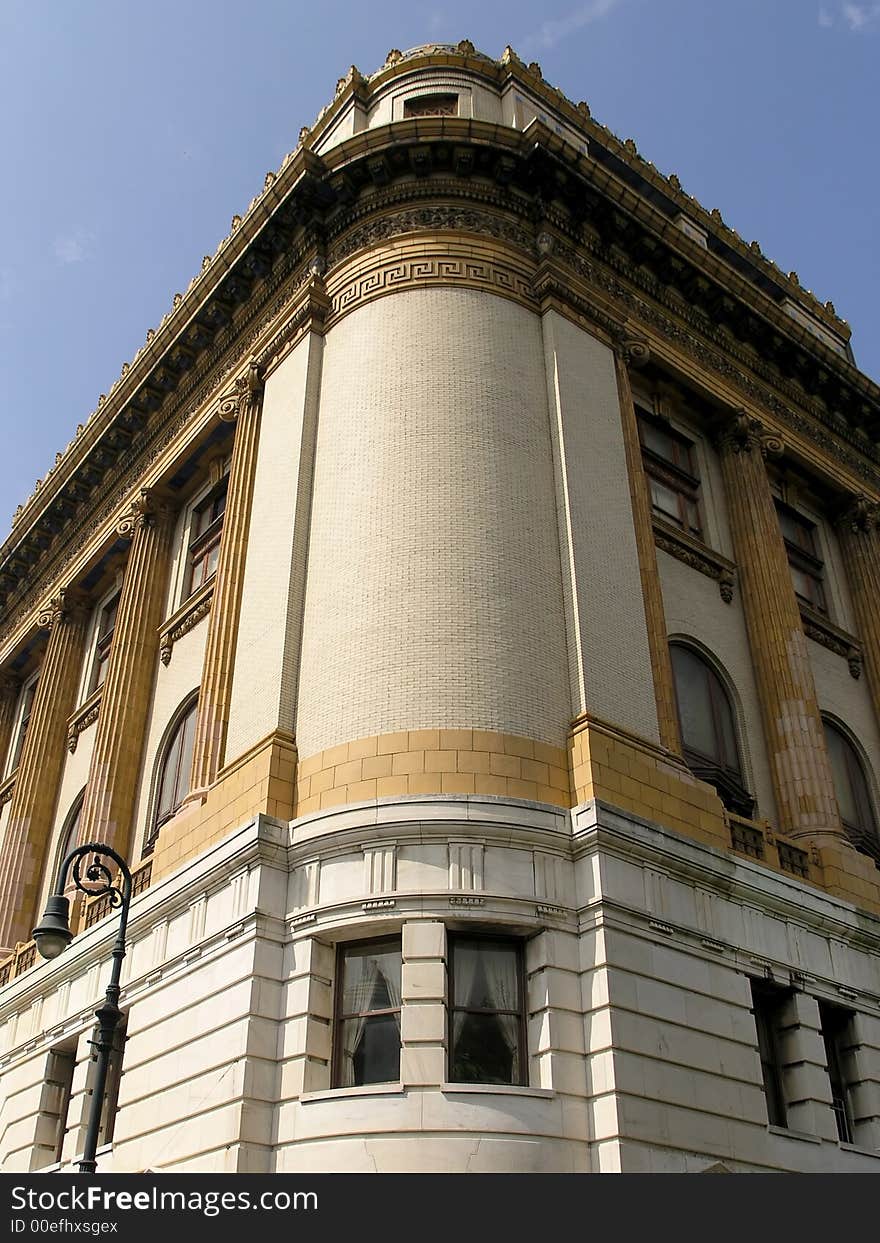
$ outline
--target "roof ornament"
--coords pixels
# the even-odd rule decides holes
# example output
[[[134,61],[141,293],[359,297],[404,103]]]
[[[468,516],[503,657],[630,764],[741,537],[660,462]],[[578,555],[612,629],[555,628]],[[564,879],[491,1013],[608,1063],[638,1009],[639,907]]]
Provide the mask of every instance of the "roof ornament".
[[[470,40],[464,39],[459,42],[456,46],[456,51],[464,55],[473,55],[476,50],[474,45]]]
[[[382,68],[384,69],[392,66],[399,62],[402,58],[402,52],[396,48],[392,48],[388,53]]]

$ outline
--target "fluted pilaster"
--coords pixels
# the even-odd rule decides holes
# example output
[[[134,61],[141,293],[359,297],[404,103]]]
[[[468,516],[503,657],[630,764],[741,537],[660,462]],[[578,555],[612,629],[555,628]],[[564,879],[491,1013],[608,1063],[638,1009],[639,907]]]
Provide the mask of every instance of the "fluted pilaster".
[[[123,853],[127,852],[151,691],[158,657],[158,634],[167,587],[173,529],[173,511],[169,505],[152,491],[142,490],[118,525],[118,534],[132,538],[131,547],[126,565],[107,672],[103,688],[94,747],[81,819],[80,840],[103,841]]]
[[[10,675],[0,675],[0,780],[4,775],[4,767],[10,746],[14,724],[16,706],[22,683],[16,678]]]
[[[192,786],[193,791],[204,790],[213,782],[223,761],[228,727],[233,672],[256,467],[262,399],[262,383],[256,365],[252,365],[247,377],[239,380],[235,394],[220,405],[220,418],[238,420],[231,464],[222,537],[215,582],[204,661],[193,755]]]
[[[673,675],[653,528],[650,492],[644,470],[637,421],[627,366],[628,360],[641,361],[647,356],[647,347],[640,341],[627,339],[621,342],[615,353],[615,360],[625,449],[647,630],[660,737],[663,746],[680,756],[682,747],[676,708]]]
[[[726,427],[719,444],[732,535],[777,804],[779,828],[790,836],[818,839],[829,834],[843,835],[838,811],[807,647],[764,459],[765,454],[781,451],[781,443],[765,431],[759,421],[741,412]]]
[[[863,662],[878,721],[880,721],[880,505],[858,496],[839,518],[838,530],[853,607],[858,635],[863,648]]]
[[[73,708],[82,664],[87,611],[75,593],[61,590],[40,616],[40,624],[51,629],[19,765],[0,862],[0,946],[11,947],[30,936],[66,749],[67,719]]]

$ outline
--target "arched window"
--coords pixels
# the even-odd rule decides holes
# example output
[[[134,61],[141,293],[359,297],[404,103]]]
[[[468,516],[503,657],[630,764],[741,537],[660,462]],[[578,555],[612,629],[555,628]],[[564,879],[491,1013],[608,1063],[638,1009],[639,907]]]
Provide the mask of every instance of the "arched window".
[[[880,835],[870,793],[869,784],[863,763],[855,746],[841,729],[830,721],[823,718],[825,737],[831,763],[835,790],[842,823],[849,839],[856,848],[880,862]]]
[[[754,810],[754,800],[745,786],[741,759],[737,741],[734,710],[728,693],[717,673],[708,661],[692,648],[674,643],[670,647],[674,676],[678,713],[685,758],[694,774],[714,787],[729,810],[748,818]]]
[[[170,819],[180,807],[189,790],[197,707],[197,700],[193,699],[179,715],[162,749],[157,776],[155,806],[144,849],[145,854],[151,851],[162,825]]]
[[[79,831],[85,795],[85,790],[83,790],[73,805],[63,828],[56,863],[56,871],[69,852],[78,844]]]

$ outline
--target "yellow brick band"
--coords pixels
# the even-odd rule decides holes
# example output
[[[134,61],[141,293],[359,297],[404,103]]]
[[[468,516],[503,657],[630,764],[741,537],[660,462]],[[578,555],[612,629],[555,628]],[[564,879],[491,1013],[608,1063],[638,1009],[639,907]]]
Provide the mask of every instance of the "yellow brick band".
[[[481,794],[532,800],[567,808],[572,805],[566,751],[537,741],[493,731],[439,728],[404,731],[359,739],[330,748],[300,761],[296,786],[296,816],[300,816],[335,806],[377,798],[426,794]]]

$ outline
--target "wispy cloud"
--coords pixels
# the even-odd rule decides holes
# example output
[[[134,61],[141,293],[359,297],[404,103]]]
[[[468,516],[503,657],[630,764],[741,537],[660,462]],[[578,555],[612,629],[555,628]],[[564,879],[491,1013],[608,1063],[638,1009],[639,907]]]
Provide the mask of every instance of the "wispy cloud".
[[[880,18],[880,3],[863,4],[845,3],[842,7],[843,16],[852,31],[861,31]]]
[[[82,262],[88,257],[93,239],[85,230],[78,230],[73,233],[65,235],[60,235],[55,238],[52,249],[57,262],[63,265],[68,265]]]
[[[873,0],[871,3],[856,3],[848,2],[839,4],[839,16],[843,23],[851,32],[860,33],[876,25],[880,25],[880,2]],[[820,6],[818,17],[819,27],[830,28],[835,24],[835,18],[824,4]]]
[[[623,0],[589,0],[562,17],[545,21],[539,28],[520,40],[520,46],[524,54],[530,54],[535,51],[551,49],[568,36],[598,20],[605,17],[620,4]]]

